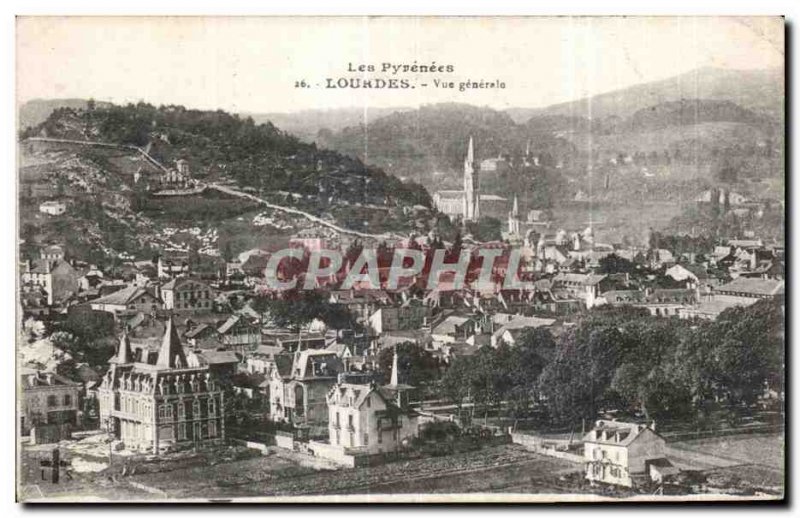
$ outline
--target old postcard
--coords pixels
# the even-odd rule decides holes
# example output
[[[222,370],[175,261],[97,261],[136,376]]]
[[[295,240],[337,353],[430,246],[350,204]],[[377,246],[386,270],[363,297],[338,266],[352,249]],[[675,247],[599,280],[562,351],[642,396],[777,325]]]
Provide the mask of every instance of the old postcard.
[[[78,17],[18,17],[17,28],[17,500],[23,502],[377,502],[500,502],[783,500],[785,492],[785,164],[784,19],[778,17]]]

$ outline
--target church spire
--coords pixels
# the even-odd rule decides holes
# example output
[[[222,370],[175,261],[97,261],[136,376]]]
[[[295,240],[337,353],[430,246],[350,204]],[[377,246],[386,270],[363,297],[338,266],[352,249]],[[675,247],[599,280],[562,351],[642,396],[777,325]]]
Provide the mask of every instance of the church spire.
[[[398,364],[398,356],[396,348],[394,349],[392,369],[390,381],[390,386],[397,387],[399,383]]]
[[[188,364],[172,317],[171,315],[167,322],[165,332],[163,337],[156,364],[157,366],[169,368],[184,367]]]
[[[464,163],[464,187],[463,210],[463,217],[464,221],[473,221],[478,219],[480,214],[479,201],[480,201],[479,190],[480,189],[477,169],[474,164],[474,144],[473,137],[470,136],[467,153]]]

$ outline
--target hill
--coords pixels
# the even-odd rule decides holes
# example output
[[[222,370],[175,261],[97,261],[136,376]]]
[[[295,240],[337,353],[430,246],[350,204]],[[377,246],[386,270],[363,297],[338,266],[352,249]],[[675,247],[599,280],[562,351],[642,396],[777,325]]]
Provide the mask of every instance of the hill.
[[[188,191],[180,196],[156,196],[167,170],[177,169],[177,160],[184,160],[199,186],[218,184],[251,193],[274,204],[294,209],[348,229],[372,234],[426,232],[436,221],[435,214],[426,208],[432,202],[423,187],[402,181],[358,160],[302,142],[270,124],[256,125],[253,120],[221,112],[190,110],[180,106],[155,107],[147,104],[98,106],[89,102],[85,108],[58,107],[40,125],[22,131],[19,149],[20,229],[27,254],[35,244],[58,242],[65,245],[71,257],[106,266],[134,258],[150,258],[160,250],[177,250],[217,260],[256,247],[285,247],[291,235],[308,228],[330,235],[333,231],[311,219],[272,209],[212,189]],[[57,199],[67,203],[67,213],[54,218],[38,212],[41,201]]]
[[[404,183],[376,168],[366,166],[358,160],[302,142],[269,123],[257,125],[252,118],[243,118],[220,111],[204,111],[187,109],[181,106],[155,106],[140,103],[124,106],[89,106],[85,109],[58,108],[41,124],[23,132],[23,137],[38,136],[95,141],[147,147],[150,155],[169,166],[179,159],[187,160],[194,177],[210,181],[233,181],[242,187],[253,188],[260,192],[286,191],[302,195],[316,196],[323,193],[354,202],[430,206],[430,199],[424,189],[417,185]]]
[[[28,101],[19,106],[18,111],[18,127],[23,130],[27,128],[37,126],[41,124],[51,115],[53,111],[59,108],[86,109],[88,102],[87,99],[36,99]],[[109,103],[96,102],[100,106],[108,106]]]
[[[313,142],[317,140],[320,131],[324,132],[338,131],[349,126],[357,126],[361,124],[366,124],[376,119],[393,113],[411,110],[412,108],[397,107],[393,108],[352,107],[348,108],[321,110],[303,110],[285,113],[243,113],[242,116],[249,116],[258,124],[269,122],[279,127],[284,131],[308,142]]]
[[[662,80],[639,84],[630,87],[585,98],[537,109],[513,108],[506,111],[518,122],[523,122],[534,116],[549,115],[589,117],[593,119],[613,116],[625,118],[640,110],[659,104],[689,99],[701,99],[730,101],[744,108],[780,121],[784,119],[784,75],[782,69],[738,70],[704,67],[676,76]]]

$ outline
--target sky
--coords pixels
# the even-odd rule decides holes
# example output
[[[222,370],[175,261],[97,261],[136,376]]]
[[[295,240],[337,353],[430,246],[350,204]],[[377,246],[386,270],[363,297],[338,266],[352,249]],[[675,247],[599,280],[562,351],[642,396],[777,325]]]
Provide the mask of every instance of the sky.
[[[353,107],[397,107],[442,102],[462,102],[501,109],[512,107],[540,107],[673,76],[705,66],[736,69],[763,69],[784,65],[784,27],[782,18],[670,17],[486,17],[482,18],[374,17],[21,17],[17,19],[17,101],[21,103],[34,98],[91,98],[119,103],[145,101],[154,104],[181,104],[191,108],[260,113]],[[405,79],[415,88],[379,89],[325,88],[327,79]],[[453,65],[453,73],[382,73],[381,63]],[[467,81],[502,84],[506,87],[458,90],[458,84]],[[350,63],[376,66],[376,72],[349,72]],[[456,89],[435,87],[433,80],[455,83]],[[303,79],[310,87],[295,87]]]

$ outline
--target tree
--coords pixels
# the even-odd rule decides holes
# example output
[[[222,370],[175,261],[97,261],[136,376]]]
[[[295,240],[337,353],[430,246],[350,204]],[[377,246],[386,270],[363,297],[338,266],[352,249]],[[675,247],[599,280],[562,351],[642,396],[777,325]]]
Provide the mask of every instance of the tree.
[[[613,253],[601,258],[599,261],[598,273],[604,274],[619,273],[631,273],[635,271],[636,265],[628,260]]]
[[[253,309],[264,316],[269,315],[273,323],[280,327],[286,327],[295,332],[299,332],[301,328],[311,323],[314,319],[318,319],[331,328],[340,329],[360,329],[360,326],[351,312],[344,306],[334,304],[324,299],[322,294],[316,291],[300,290],[285,292],[282,298],[271,298],[261,295],[255,297],[252,302]]]
[[[642,412],[647,419],[664,416],[677,417],[679,413],[686,413],[691,405],[689,391],[674,381],[675,377],[670,368],[684,327],[672,321],[660,319],[645,318],[630,322],[622,327],[624,350],[610,387],[619,395],[622,402],[631,408],[636,408]]]
[[[752,404],[764,390],[766,384],[780,391],[783,387],[784,357],[784,320],[783,307],[779,301],[763,300],[749,307],[736,307],[725,310],[715,322],[716,339],[714,353],[718,379],[732,403]]]
[[[457,357],[447,369],[441,379],[440,388],[444,397],[449,401],[457,406],[459,415],[460,415],[464,403],[470,395],[472,373],[474,368],[471,356],[463,356]]]
[[[419,389],[438,378],[439,368],[437,360],[431,353],[415,343],[405,342],[392,347],[385,348],[380,351],[378,361],[379,369],[387,383],[390,379],[393,362],[394,353],[397,352],[398,358],[399,379],[401,383],[407,384]]]
[[[552,419],[561,422],[572,423],[583,418],[593,419],[605,402],[608,390],[624,349],[622,345],[623,338],[617,326],[607,324],[597,317],[580,321],[576,327],[563,333],[558,340],[554,360],[545,367],[539,379],[539,385]]]

